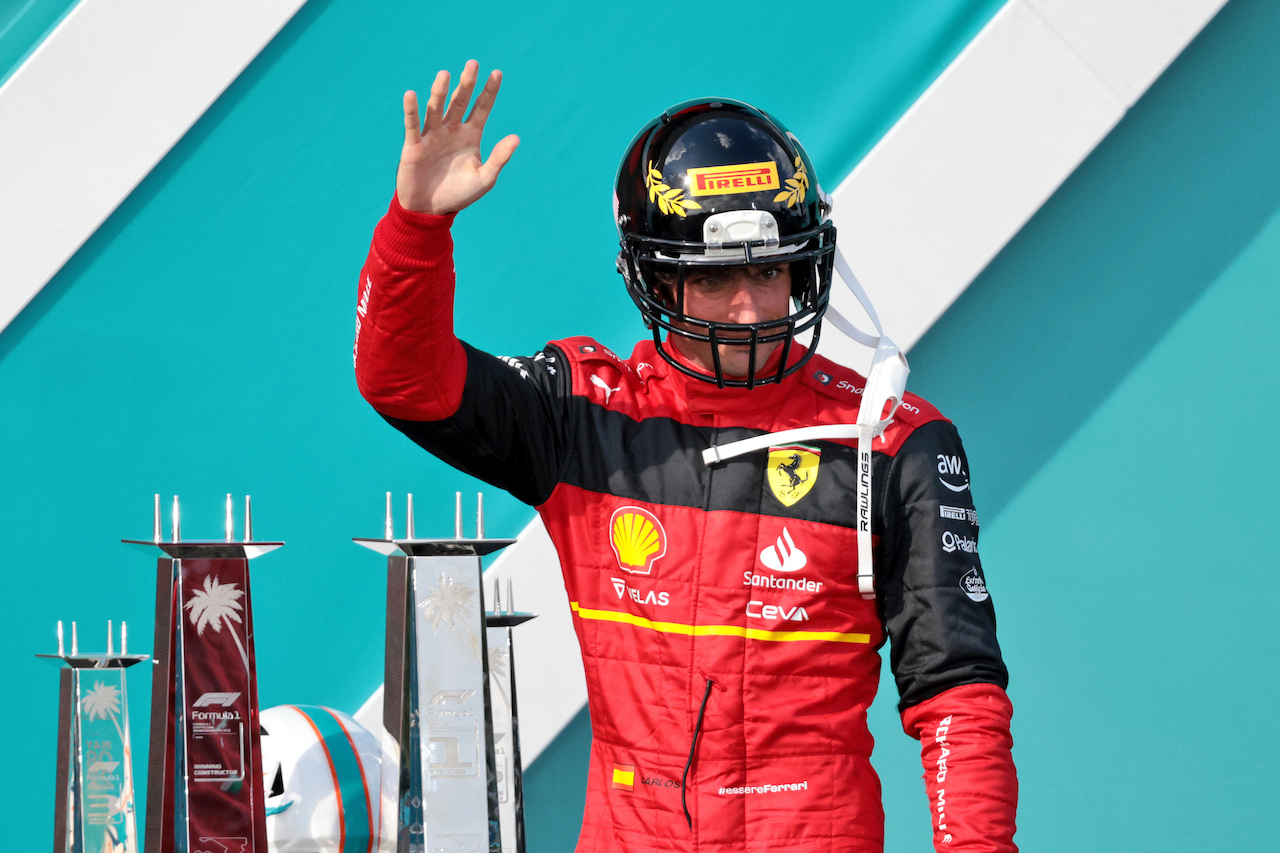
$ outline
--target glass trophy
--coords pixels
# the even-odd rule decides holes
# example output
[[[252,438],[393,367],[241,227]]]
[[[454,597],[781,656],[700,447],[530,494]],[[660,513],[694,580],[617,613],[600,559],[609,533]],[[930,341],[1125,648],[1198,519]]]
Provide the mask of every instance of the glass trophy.
[[[455,536],[451,539],[422,539],[415,536],[412,498],[409,494],[405,538],[395,538],[390,496],[387,492],[383,538],[356,538],[354,542],[388,556],[384,729],[399,748],[398,779],[384,772],[384,783],[398,785],[397,801],[401,802],[398,849],[405,852],[502,851],[493,722],[490,710],[489,650],[484,620],[480,558],[516,541],[484,538],[482,496],[478,500],[476,537],[464,538],[460,492],[455,500]]]
[[[80,654],[76,626],[72,621],[70,654],[65,651],[62,621],[57,622],[58,652],[52,655],[36,655],[60,664],[59,737],[57,755],[54,853],[138,853],[125,669],[148,659],[148,654],[127,654],[127,626],[121,622],[120,653],[114,651],[111,621],[107,628],[107,648],[105,653]]]
[[[153,539],[124,541],[153,553],[158,549],[157,597],[146,824],[146,853],[267,853],[252,612],[250,603],[249,560],[281,547],[283,542],[253,540],[250,499],[246,495],[243,540],[235,541],[232,496],[226,498],[225,537],[219,541],[182,539],[178,499],[173,498],[170,537],[162,539],[160,497],[155,495]]]
[[[495,578],[493,584],[492,610],[485,613],[492,720],[493,726],[502,853],[525,853],[522,776],[512,627],[536,618],[536,614],[519,612],[514,609],[511,579],[507,581],[505,607],[500,595],[499,579]]]

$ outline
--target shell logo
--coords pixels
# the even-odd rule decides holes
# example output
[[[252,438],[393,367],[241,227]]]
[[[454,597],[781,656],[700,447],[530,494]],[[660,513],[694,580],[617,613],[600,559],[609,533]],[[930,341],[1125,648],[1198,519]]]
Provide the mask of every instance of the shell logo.
[[[665,531],[657,517],[647,510],[634,506],[625,506],[614,510],[609,524],[611,544],[620,568],[628,573],[650,575],[655,562],[665,554],[667,542]]]

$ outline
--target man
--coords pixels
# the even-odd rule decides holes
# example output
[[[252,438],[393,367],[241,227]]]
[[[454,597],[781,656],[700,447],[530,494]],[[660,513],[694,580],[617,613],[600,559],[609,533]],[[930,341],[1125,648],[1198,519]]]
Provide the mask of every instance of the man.
[[[361,392],[388,421],[434,454],[537,507],[558,550],[588,680],[593,746],[580,851],[880,851],[884,822],[865,714],[878,685],[879,649],[888,635],[905,731],[920,740],[937,850],[1012,851],[1017,781],[1011,759],[1006,674],[995,638],[994,614],[976,552],[977,520],[969,494],[967,461],[953,426],[925,401],[898,390],[875,397],[866,379],[802,347],[795,335],[820,329],[836,259],[834,231],[807,155],[780,123],[735,101],[689,101],[650,123],[631,144],[619,169],[614,206],[622,241],[618,270],[653,334],[625,361],[588,337],[554,342],[531,358],[497,360],[460,342],[453,334],[450,221],[489,190],[519,142],[509,135],[482,161],[479,141],[501,81],[493,71],[466,118],[478,72],[470,61],[447,107],[448,73],[437,75],[421,126],[415,93],[405,93],[405,139],[392,208],[378,226],[360,284],[355,359]],[[859,417],[863,396],[875,403]]]

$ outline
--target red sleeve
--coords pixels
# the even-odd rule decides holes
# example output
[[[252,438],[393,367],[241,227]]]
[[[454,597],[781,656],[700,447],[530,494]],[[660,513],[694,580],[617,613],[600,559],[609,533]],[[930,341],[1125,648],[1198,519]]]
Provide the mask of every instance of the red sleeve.
[[[933,819],[935,851],[1017,853],[1013,840],[1018,792],[1017,776],[1011,754],[1012,739],[1010,729],[1012,706],[1003,690],[994,684],[971,684],[953,688],[907,709],[902,716],[905,732],[920,741],[925,783]]]
[[[363,397],[383,415],[414,421],[436,421],[454,414],[460,403],[467,370],[467,357],[453,329],[454,287],[453,246],[449,229],[455,215],[439,216],[405,211],[394,197],[388,211],[377,226],[358,287],[355,343],[353,353],[357,384]]]

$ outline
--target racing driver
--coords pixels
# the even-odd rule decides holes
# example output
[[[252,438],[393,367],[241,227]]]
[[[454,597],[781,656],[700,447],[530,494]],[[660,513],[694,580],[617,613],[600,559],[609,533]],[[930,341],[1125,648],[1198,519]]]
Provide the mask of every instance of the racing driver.
[[[467,115],[479,75],[472,60],[449,100],[449,73],[437,74],[421,121],[415,93],[404,96],[405,136],[393,202],[376,229],[358,290],[355,366],[360,392],[388,422],[438,457],[537,508],[557,548],[587,677],[593,742],[579,851],[766,851],[854,853],[883,850],[883,811],[865,716],[879,682],[880,647],[889,639],[903,728],[919,741],[937,851],[1012,851],[1017,794],[1004,666],[996,639],[994,613],[977,553],[978,522],[969,491],[968,463],[954,426],[925,401],[903,391],[905,364],[887,338],[864,335],[827,309],[834,273],[856,291],[852,273],[836,251],[828,204],[800,142],[771,116],[743,103],[722,99],[685,102],[648,123],[627,149],[616,176],[615,202],[622,280],[652,333],[625,360],[587,336],[554,341],[529,358],[495,358],[458,340],[453,325],[452,220],[490,190],[520,141],[508,135],[481,159],[481,135],[499,89],[501,73],[491,72]],[[813,353],[823,317],[878,349],[868,378]]]

